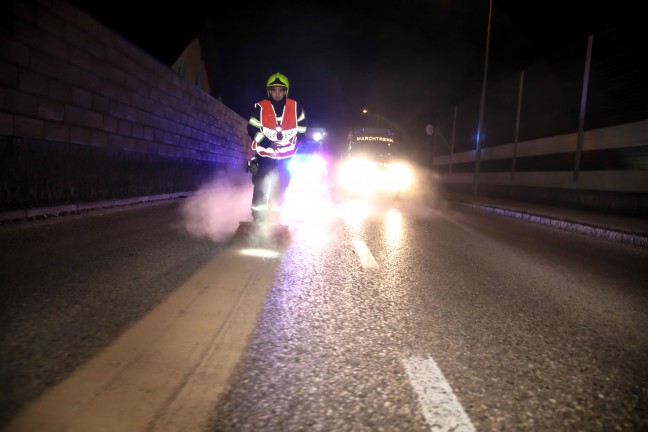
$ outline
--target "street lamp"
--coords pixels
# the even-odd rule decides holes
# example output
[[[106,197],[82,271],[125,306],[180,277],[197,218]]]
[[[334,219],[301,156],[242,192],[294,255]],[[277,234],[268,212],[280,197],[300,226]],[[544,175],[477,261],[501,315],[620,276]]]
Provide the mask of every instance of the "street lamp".
[[[380,127],[379,126],[380,115],[373,113],[370,114],[376,118],[376,127]],[[367,114],[369,114],[369,111],[366,109],[362,109],[362,113],[366,115]]]

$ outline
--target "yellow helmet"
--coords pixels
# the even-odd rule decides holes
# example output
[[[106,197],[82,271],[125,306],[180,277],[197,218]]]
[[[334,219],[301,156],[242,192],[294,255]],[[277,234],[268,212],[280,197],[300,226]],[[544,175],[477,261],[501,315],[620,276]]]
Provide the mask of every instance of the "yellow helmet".
[[[280,86],[286,88],[286,95],[288,94],[289,88],[289,81],[287,77],[281,73],[277,72],[268,78],[266,88],[267,86],[268,96],[270,96],[269,87],[274,86]]]

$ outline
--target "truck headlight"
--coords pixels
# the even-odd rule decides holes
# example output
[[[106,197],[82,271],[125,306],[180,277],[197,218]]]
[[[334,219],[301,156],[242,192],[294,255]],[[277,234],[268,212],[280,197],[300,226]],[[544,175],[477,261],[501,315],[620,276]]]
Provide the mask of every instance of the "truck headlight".
[[[384,172],[384,177],[383,186],[386,190],[393,191],[401,191],[409,189],[412,186],[414,179],[413,173],[410,167],[403,163],[397,163],[393,164],[389,164]]]

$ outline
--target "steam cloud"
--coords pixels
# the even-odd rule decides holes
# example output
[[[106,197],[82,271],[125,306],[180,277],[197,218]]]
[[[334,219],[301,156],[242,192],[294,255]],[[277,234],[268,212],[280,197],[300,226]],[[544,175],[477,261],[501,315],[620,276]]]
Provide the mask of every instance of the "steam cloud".
[[[217,174],[214,180],[202,186],[197,193],[190,197],[183,205],[181,210],[184,217],[185,227],[190,234],[199,237],[207,237],[215,241],[223,241],[232,237],[238,227],[240,221],[246,221],[251,220],[250,208],[252,193],[252,184],[249,174],[224,171]]]

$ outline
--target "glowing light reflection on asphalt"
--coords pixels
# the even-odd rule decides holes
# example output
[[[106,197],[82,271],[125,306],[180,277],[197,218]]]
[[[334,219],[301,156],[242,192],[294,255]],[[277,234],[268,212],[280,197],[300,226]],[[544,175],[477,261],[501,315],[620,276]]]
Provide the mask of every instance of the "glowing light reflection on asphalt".
[[[238,252],[242,255],[258,257],[266,259],[272,259],[280,257],[280,252],[275,250],[268,249],[262,248],[245,248],[247,249],[242,249]]]
[[[364,200],[356,199],[358,200],[350,200],[341,205],[340,209],[342,213],[342,217],[346,225],[350,227],[358,227],[367,219],[371,212],[371,204]]]
[[[402,238],[403,230],[403,219],[401,213],[396,209],[392,208],[387,211],[385,215],[386,234],[388,243],[391,248],[397,247],[400,243]]]

